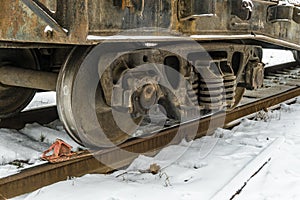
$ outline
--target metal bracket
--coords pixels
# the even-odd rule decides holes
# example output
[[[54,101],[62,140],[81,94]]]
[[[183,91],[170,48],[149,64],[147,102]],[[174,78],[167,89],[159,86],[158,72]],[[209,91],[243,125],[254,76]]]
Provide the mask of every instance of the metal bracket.
[[[252,12],[254,5],[252,1],[253,0],[233,0],[232,3],[232,10],[231,14],[236,16],[240,18],[242,20],[249,20],[251,18]]]
[[[216,4],[215,0],[179,0],[178,3],[178,19],[181,21],[188,20],[192,20],[196,18],[207,16],[215,16],[215,4]]]
[[[144,10],[145,2],[147,0],[113,0],[113,5],[122,9],[123,10],[125,10],[127,7],[131,12],[132,13],[136,13],[142,15],[142,14]]]
[[[131,0],[122,0],[122,9],[124,10],[126,8],[132,8],[133,6],[133,4]]]
[[[293,12],[293,20],[298,24],[300,24],[300,7],[294,7]]]
[[[279,5],[271,6],[269,7],[267,13],[267,21],[272,23],[277,22],[288,22],[292,21],[293,17],[293,5],[287,4],[288,5],[281,4],[283,5]]]
[[[267,16],[267,21],[272,23],[277,22],[289,22],[293,21],[297,23],[298,24],[300,24],[300,7],[294,4],[289,4],[283,3],[280,1],[278,1],[278,5],[272,6],[271,5],[268,9]]]
[[[264,64],[258,61],[249,61],[249,62],[246,67],[245,72],[245,85],[246,89],[251,90],[259,88],[263,86],[264,70]]]
[[[23,3],[34,13],[44,21],[52,28],[57,31],[64,34],[68,35],[68,30],[64,28],[49,14],[50,12],[42,3],[37,0],[22,0]]]

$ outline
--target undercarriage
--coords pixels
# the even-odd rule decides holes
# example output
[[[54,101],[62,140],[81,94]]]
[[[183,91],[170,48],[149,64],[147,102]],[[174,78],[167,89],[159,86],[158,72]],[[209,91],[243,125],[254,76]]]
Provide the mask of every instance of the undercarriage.
[[[165,0],[155,1],[130,0],[60,1],[21,0],[12,2],[2,2],[3,7],[15,15],[0,14],[0,119],[14,115],[24,109],[37,91],[56,91],[59,115],[68,133],[75,141],[88,147],[109,147],[120,144],[133,137],[140,136],[139,129],[149,125],[159,127],[182,123],[221,111],[234,109],[239,103],[246,89],[253,90],[263,86],[264,65],[262,61],[262,48],[273,48],[294,50],[295,58],[299,61],[299,40],[300,20],[298,15],[300,8],[297,4],[280,1],[252,0],[176,1]]]

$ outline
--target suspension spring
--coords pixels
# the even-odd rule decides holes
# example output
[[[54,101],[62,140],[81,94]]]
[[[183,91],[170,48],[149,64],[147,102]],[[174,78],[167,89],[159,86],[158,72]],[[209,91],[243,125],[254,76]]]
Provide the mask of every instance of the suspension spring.
[[[224,90],[225,96],[224,94],[223,99],[226,103],[226,107],[228,108],[230,108],[234,105],[235,101],[235,97],[236,83],[236,76],[231,74],[227,74],[223,75]]]
[[[225,103],[224,100],[224,93],[223,80],[222,76],[216,76],[215,78],[205,79],[201,78],[200,81],[199,99],[200,105],[204,107],[204,109],[209,110],[219,110],[223,108]]]

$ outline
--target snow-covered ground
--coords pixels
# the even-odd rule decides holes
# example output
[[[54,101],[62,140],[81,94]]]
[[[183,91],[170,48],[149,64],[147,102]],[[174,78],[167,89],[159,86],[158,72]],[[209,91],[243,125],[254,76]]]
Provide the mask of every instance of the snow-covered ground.
[[[283,104],[281,109],[265,114],[263,120],[255,121],[246,119],[238,126],[231,130],[218,129],[214,135],[195,140],[190,143],[183,141],[181,144],[167,147],[154,157],[139,156],[126,170],[118,171],[110,175],[89,175],[79,178],[75,178],[46,187],[16,199],[93,199],[116,200],[135,200],[170,199],[187,200],[210,199],[250,162],[266,148],[277,138],[284,137],[284,143],[275,151],[271,161],[248,185],[237,199],[300,199],[299,187],[300,181],[300,158],[299,154],[300,148],[300,102],[290,106]],[[151,164],[157,164],[163,167],[158,174],[146,173]],[[178,154],[188,146],[190,147],[179,159]],[[236,185],[237,190],[243,185]]]
[[[72,140],[66,133],[63,129],[61,123],[56,121],[46,126],[43,126],[36,123],[26,125],[26,127],[19,131],[10,129],[0,129],[0,177],[8,176],[17,172],[24,167],[29,167],[32,165],[40,164],[42,161],[39,159],[43,151],[49,148],[50,145],[58,138],[62,139],[72,146],[75,151],[79,146],[79,145]]]
[[[262,61],[265,65],[267,67],[274,64],[279,64],[287,62],[291,62],[295,60],[294,59],[292,51],[284,50],[265,49],[264,49],[263,52],[263,57]]]
[[[90,199],[117,200],[176,199],[180,200],[205,199],[210,199],[237,174],[266,149],[276,138],[284,138],[283,144],[275,151],[271,161],[260,173],[251,180],[237,199],[300,199],[299,184],[300,180],[300,126],[300,102],[290,106],[283,104],[280,110],[260,115],[261,121],[245,120],[238,126],[231,130],[218,129],[213,136],[209,136],[190,142],[183,141],[178,145],[167,147],[154,157],[139,156],[126,170],[118,171],[110,175],[88,175],[55,184],[38,190],[30,194],[23,195],[14,199]],[[16,166],[11,164],[14,160],[21,160],[33,164],[40,164],[39,155],[58,137],[63,139],[76,148],[78,147],[65,133],[59,121],[46,126],[36,124],[28,125],[20,131],[4,129],[0,129],[0,178],[15,173],[19,170],[17,165],[30,166],[19,161]],[[264,62],[269,65],[275,60],[276,63],[292,60],[291,53],[286,51],[277,53],[269,49],[264,57]],[[55,104],[55,93],[37,95],[30,108],[46,104]],[[146,173],[151,164],[158,164],[162,169],[156,174]],[[183,148],[186,153],[182,154]]]
[[[0,177],[4,177],[13,174],[17,173],[20,169],[43,163],[39,158],[43,151],[45,151],[57,138],[61,138],[71,145],[72,145],[74,150],[75,150],[80,146],[72,140],[66,133],[61,122],[57,120],[46,126],[41,125],[36,123],[26,125],[26,127],[19,131],[11,129],[0,129]],[[47,92],[43,93],[37,93],[31,103],[27,106],[26,110],[48,106],[56,105],[55,92]]]

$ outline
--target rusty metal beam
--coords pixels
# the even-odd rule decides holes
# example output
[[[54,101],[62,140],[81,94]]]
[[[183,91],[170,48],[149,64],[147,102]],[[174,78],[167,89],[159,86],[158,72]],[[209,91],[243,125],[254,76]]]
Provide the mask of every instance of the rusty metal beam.
[[[130,11],[127,9],[122,9],[122,0],[117,1],[97,0],[89,0],[79,1],[75,0],[61,1],[56,1],[56,11],[53,5],[54,12],[49,12],[49,9],[43,5],[53,4],[54,1],[44,0],[42,5],[39,0],[24,0],[12,1],[8,3],[4,0],[0,0],[0,4],[6,12],[0,13],[0,46],[6,48],[8,44],[15,45],[19,47],[25,44],[29,47],[40,45],[67,44],[88,45],[102,42],[106,36],[111,36],[130,29],[149,27],[155,27],[156,35],[175,35],[181,33],[187,36],[197,35],[197,40],[211,41],[209,39],[218,40],[245,40],[256,43],[263,41],[262,45],[266,47],[275,46],[279,48],[284,47],[300,50],[300,37],[298,33],[300,29],[300,18],[298,14],[300,6],[291,4],[285,5],[278,4],[278,1],[258,0],[227,0],[213,1],[205,0],[201,1],[197,0],[182,0],[178,1],[164,0],[159,3],[150,1],[126,1],[126,7],[130,7]],[[56,30],[48,34],[43,34],[47,24]],[[93,35],[101,38],[91,40]],[[69,30],[67,37],[64,28]],[[141,29],[141,36],[146,32]],[[159,32],[159,27],[165,30]],[[285,11],[278,14],[279,10]],[[9,16],[5,13],[11,13]]]
[[[63,33],[67,35],[68,34],[68,30],[62,27],[53,17],[49,15],[47,11],[46,11],[40,6],[38,5],[41,3],[36,0],[22,0],[25,5],[34,13],[44,21],[52,28],[59,32]]]
[[[8,66],[4,66],[0,67],[0,83],[4,85],[14,86],[21,87],[29,88],[38,89],[49,91],[55,91],[56,89],[56,85],[58,74],[50,72],[46,72],[33,70],[14,67]]]
[[[6,128],[19,130],[25,127],[26,123],[27,124],[36,122],[40,124],[47,124],[59,118],[58,115],[56,106],[52,106],[50,107],[42,108],[38,109],[30,110],[19,113],[15,116],[7,118],[1,119],[0,120],[0,128]]]

